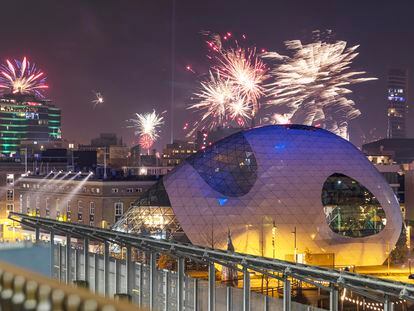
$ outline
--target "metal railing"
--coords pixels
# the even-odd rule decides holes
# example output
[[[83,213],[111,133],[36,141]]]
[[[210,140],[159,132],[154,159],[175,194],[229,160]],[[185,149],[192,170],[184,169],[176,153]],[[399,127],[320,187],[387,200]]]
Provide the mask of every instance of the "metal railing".
[[[251,309],[252,301],[252,295],[250,283],[251,272],[259,273],[268,278],[276,279],[283,285],[282,300],[283,310],[292,310],[292,281],[304,282],[329,293],[329,310],[338,310],[340,298],[339,293],[345,289],[375,302],[385,310],[392,310],[394,306],[404,300],[414,303],[414,286],[409,284],[370,277],[347,272],[256,256],[163,240],[77,224],[65,223],[50,219],[35,217],[17,213],[11,213],[9,217],[23,225],[34,228],[37,240],[42,230],[50,233],[51,241],[58,234],[66,237],[66,244],[70,246],[73,238],[83,242],[83,250],[85,261],[83,267],[85,276],[90,275],[90,269],[88,249],[90,241],[96,241],[103,245],[103,279],[104,293],[108,294],[110,271],[110,245],[114,244],[126,248],[125,270],[126,268],[125,283],[126,294],[131,295],[133,288],[133,265],[131,259],[132,249],[137,249],[146,254],[149,259],[148,263],[149,299],[148,305],[150,309],[156,310],[157,278],[156,260],[157,254],[167,254],[175,258],[177,262],[176,285],[176,310],[189,310],[184,308],[184,282],[185,278],[184,267],[184,260],[189,259],[208,265],[207,296],[207,307],[209,311],[215,310],[218,298],[215,271],[215,264],[237,270],[243,275],[243,285],[241,293],[241,309],[246,311]],[[66,280],[70,279],[72,247],[66,247],[65,252],[67,267],[65,268]],[[263,310],[268,310],[269,297],[263,296]],[[197,296],[198,291],[194,290],[194,300],[201,299]],[[51,243],[51,251],[53,255],[55,245]],[[198,310],[198,303],[194,303],[193,309]],[[227,304],[227,310],[233,310]],[[342,301],[347,297],[341,297]]]

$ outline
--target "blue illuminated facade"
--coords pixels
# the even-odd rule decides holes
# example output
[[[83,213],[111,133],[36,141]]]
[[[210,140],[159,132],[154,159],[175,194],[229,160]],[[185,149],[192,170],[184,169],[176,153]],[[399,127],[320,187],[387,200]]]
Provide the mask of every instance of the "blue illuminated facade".
[[[198,173],[209,186],[224,196],[237,197],[247,194],[251,189],[257,178],[257,165],[255,156],[250,145],[244,136],[243,132],[240,132],[223,139],[202,151],[195,154],[186,160]],[[224,205],[225,201],[219,198],[220,205]]]

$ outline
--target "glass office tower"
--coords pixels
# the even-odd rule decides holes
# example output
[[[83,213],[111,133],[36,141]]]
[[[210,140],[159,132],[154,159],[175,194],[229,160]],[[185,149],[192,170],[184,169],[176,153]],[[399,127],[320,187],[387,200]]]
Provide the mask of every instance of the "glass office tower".
[[[39,99],[32,95],[16,94],[3,95],[0,99],[0,153],[7,156],[15,154],[19,149],[21,141],[45,142],[61,138],[61,113],[60,109],[51,104],[49,100]]]

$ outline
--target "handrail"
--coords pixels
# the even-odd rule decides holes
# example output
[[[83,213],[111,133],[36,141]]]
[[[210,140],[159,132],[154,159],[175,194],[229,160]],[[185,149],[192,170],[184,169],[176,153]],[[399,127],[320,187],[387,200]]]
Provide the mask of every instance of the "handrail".
[[[354,273],[296,263],[275,259],[221,250],[189,244],[152,238],[151,237],[104,229],[78,224],[72,224],[46,218],[31,216],[19,213],[11,212],[8,217],[13,220],[34,228],[38,227],[48,231],[53,231],[60,232],[64,235],[66,234],[82,239],[87,237],[122,245],[127,245],[141,249],[145,251],[167,252],[178,257],[186,257],[198,260],[214,262],[220,264],[224,262],[233,265],[239,265],[252,270],[260,271],[264,270],[281,273],[285,276],[296,277],[300,279],[309,280],[309,283],[315,282],[327,282],[334,285],[346,288],[354,289],[359,289],[365,292],[372,292],[378,294],[392,296],[401,299],[406,299],[414,301],[414,286],[409,284],[395,281],[386,280]]]

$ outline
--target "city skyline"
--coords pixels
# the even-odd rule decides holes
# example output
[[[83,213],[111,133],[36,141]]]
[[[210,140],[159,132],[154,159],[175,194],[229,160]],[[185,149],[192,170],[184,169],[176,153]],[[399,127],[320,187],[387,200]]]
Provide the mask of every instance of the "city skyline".
[[[100,132],[118,132],[129,145],[135,142],[134,134],[125,121],[134,113],[146,113],[154,108],[160,111],[168,110],[165,116],[166,121],[156,147],[164,146],[170,139],[171,45],[171,3],[141,4],[124,2],[114,11],[108,0],[88,4],[71,2],[70,6],[47,1],[37,5],[18,1],[4,5],[9,13],[1,22],[4,28],[19,14],[20,23],[14,26],[16,31],[32,30],[20,36],[4,34],[4,41],[8,43],[0,54],[2,61],[26,56],[38,64],[47,74],[50,87],[46,94],[63,112],[63,134],[65,138],[85,143]],[[360,44],[360,54],[355,62],[355,68],[363,70],[380,79],[354,88],[354,94],[350,96],[363,115],[351,123],[351,141],[360,146],[362,134],[368,135],[371,129],[375,127],[381,136],[386,137],[386,72],[391,67],[414,68],[414,62],[409,52],[413,44],[409,39],[412,35],[408,18],[403,18],[410,10],[411,4],[407,1],[399,1],[399,19],[379,25],[376,21],[385,21],[390,13],[387,7],[381,4],[333,4],[327,1],[319,1],[315,3],[251,5],[247,2],[239,2],[236,9],[232,3],[191,4],[185,1],[176,3],[175,36],[175,93],[174,130],[176,138],[183,138],[182,125],[189,120],[194,120],[194,115],[186,109],[191,102],[192,93],[197,89],[199,77],[188,72],[185,67],[190,64],[196,72],[205,73],[208,66],[206,61],[204,39],[200,31],[247,33],[249,43],[271,50],[283,51],[283,41],[291,39],[308,39],[314,29],[333,29],[336,39],[348,41],[350,45]],[[103,104],[94,108],[91,102],[94,98],[94,90],[101,92],[105,99]],[[414,127],[409,125],[413,117],[409,108],[407,136],[414,137]],[[260,23],[254,23],[248,17],[261,16]],[[31,22],[31,16],[37,16],[35,24]],[[412,95],[410,91],[408,104],[412,103]]]

